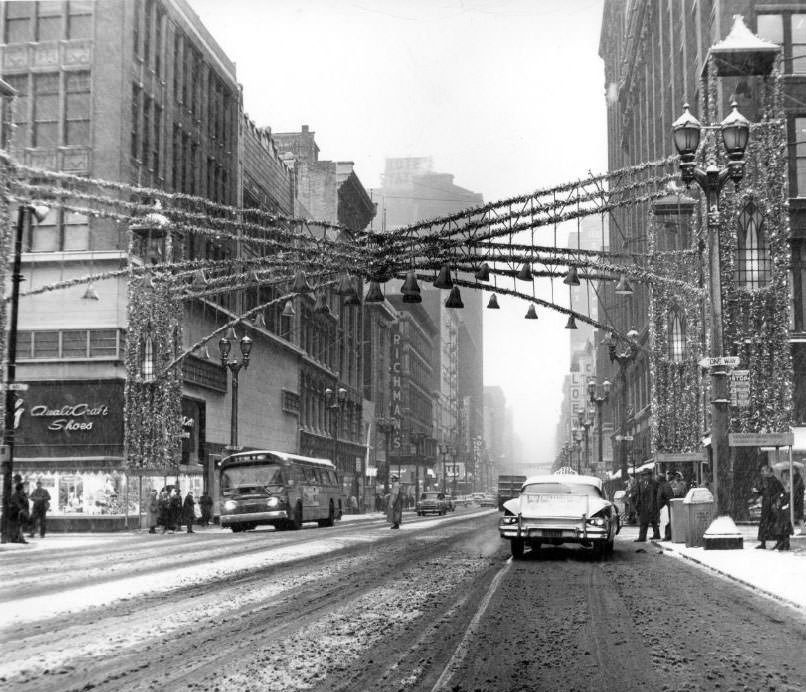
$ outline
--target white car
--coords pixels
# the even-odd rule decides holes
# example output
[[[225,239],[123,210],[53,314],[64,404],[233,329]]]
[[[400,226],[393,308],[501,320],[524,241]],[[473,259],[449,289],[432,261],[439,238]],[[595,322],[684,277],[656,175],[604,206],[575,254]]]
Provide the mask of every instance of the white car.
[[[520,495],[504,503],[504,515],[499,523],[499,533],[501,537],[510,541],[513,559],[522,559],[526,545],[535,550],[543,544],[559,545],[565,543],[576,543],[588,548],[593,548],[601,557],[612,552],[615,535],[620,531],[620,518],[616,506],[605,497],[602,488],[602,482],[599,478],[581,475],[543,475],[527,478],[522,487]]]

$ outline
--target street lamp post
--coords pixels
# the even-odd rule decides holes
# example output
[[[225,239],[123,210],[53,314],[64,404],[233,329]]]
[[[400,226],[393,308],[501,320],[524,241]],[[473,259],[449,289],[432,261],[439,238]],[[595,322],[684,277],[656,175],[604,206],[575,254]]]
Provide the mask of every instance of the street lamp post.
[[[575,426],[572,430],[574,443],[574,448],[577,453],[577,473],[581,473],[581,454],[582,430]]]
[[[245,334],[239,341],[242,357],[240,361],[234,359],[229,360],[233,340],[238,340],[233,328],[228,336],[222,337],[219,341],[219,347],[222,365],[228,368],[231,373],[232,394],[230,442],[229,449],[233,451],[240,449],[238,442],[238,377],[241,370],[248,368],[253,341]]]
[[[706,196],[710,281],[710,314],[711,356],[721,360],[723,356],[723,333],[719,229],[720,221],[719,198],[721,191],[728,180],[733,180],[737,188],[744,175],[744,155],[749,138],[750,124],[738,111],[735,100],[731,105],[731,112],[720,124],[723,145],[728,156],[728,164],[720,168],[711,162],[704,170],[695,164],[695,156],[700,143],[701,127],[699,122],[689,111],[689,105],[685,104],[683,113],[672,125],[674,144],[680,156],[681,178],[688,188],[693,181],[702,189]],[[718,489],[718,464],[728,460],[728,430],[729,418],[728,373],[725,364],[711,367],[711,441],[713,465],[712,472],[712,484],[714,500],[718,512],[720,507]]]
[[[588,383],[588,392],[590,401],[596,405],[598,421],[598,462],[603,465],[603,429],[602,406],[609,398],[611,387],[611,383],[606,379],[602,385],[602,394],[598,394],[595,380],[591,379]]]
[[[442,458],[442,491],[444,495],[447,489],[446,460],[448,453],[449,449],[448,445],[444,444],[440,444],[440,451]]]
[[[14,541],[17,537],[10,535],[8,518],[10,509],[9,501],[12,491],[13,457],[14,451],[16,394],[16,354],[20,283],[24,280],[21,271],[21,255],[24,230],[26,226],[31,224],[31,215],[38,221],[42,221],[47,216],[49,209],[43,205],[20,204],[18,213],[14,239],[14,255],[11,279],[12,289],[9,323],[6,376],[6,392],[4,426],[4,435],[5,455],[2,463],[3,473],[2,524],[0,528],[0,542],[5,543]]]
[[[628,345],[626,350],[620,350],[615,334],[611,333],[607,341],[610,361],[619,364],[619,371],[621,382],[621,435],[626,434],[628,400],[628,395],[626,371],[630,363],[634,361],[640,351],[637,342],[638,332],[634,329],[630,329],[626,335]],[[627,480],[627,460],[622,450],[620,466],[623,480]]]
[[[347,391],[344,387],[339,387],[335,390],[330,388],[325,388],[325,397],[326,403],[329,407],[332,415],[332,420],[331,424],[333,431],[333,463],[338,468],[338,439],[340,420],[341,415],[347,396]]]
[[[589,435],[589,430],[593,423],[594,422],[590,411],[582,409],[578,411],[578,423],[584,430],[585,452],[585,468],[589,470],[590,464]]]
[[[383,483],[384,494],[387,494],[389,490],[388,485],[390,470],[390,444],[391,434],[394,430],[395,426],[395,422],[393,418],[380,417],[376,421],[377,429],[384,434],[385,440],[385,462],[383,472],[381,479]]]

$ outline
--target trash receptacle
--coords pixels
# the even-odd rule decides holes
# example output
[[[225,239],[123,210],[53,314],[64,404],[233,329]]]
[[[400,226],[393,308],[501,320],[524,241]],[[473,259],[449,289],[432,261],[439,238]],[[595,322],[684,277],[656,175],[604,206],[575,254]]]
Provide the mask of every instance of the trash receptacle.
[[[684,504],[684,498],[673,498],[669,500],[669,506],[671,529],[671,540],[675,543],[686,543],[687,514],[687,510]]]
[[[693,488],[687,494],[683,501],[686,517],[686,547],[700,547],[704,545],[703,535],[711,523],[714,517],[714,505],[713,496],[707,488]]]

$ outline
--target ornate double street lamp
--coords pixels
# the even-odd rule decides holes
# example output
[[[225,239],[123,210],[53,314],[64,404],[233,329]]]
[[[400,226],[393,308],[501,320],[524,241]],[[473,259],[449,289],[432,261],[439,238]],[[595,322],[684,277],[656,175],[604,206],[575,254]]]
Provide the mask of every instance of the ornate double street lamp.
[[[24,387],[15,383],[16,369],[16,356],[20,283],[24,280],[21,271],[21,254],[24,229],[31,224],[31,216],[39,222],[43,221],[49,212],[49,207],[42,205],[21,204],[18,209],[18,213],[14,239],[13,267],[11,276],[12,290],[9,320],[9,331],[7,353],[5,414],[4,424],[3,485],[1,543],[13,542],[18,537],[10,535],[8,518],[10,506],[9,502],[12,491],[13,457],[14,450],[16,391]]]
[[[581,454],[582,430],[577,427],[572,428],[573,438],[573,448],[576,452],[577,458],[577,473],[581,473]]]
[[[442,457],[442,491],[444,495],[446,493],[447,481],[447,473],[446,475],[447,468],[446,461],[447,457],[450,452],[450,447],[446,444],[440,444],[440,453]]]
[[[744,155],[749,139],[750,123],[738,111],[735,100],[731,105],[731,113],[719,124],[723,144],[729,162],[721,168],[710,162],[704,170],[695,164],[695,157],[700,141],[702,127],[697,119],[690,113],[688,104],[684,104],[684,113],[672,124],[674,144],[680,156],[681,179],[688,186],[695,181],[705,194],[707,209],[707,228],[710,271],[710,354],[715,364],[711,368],[711,417],[712,485],[715,504],[719,508],[718,491],[718,463],[728,459],[729,387],[727,367],[722,361],[723,355],[723,328],[719,231],[720,221],[719,196],[727,180],[732,180],[737,188],[744,175]]]
[[[590,401],[596,405],[598,422],[598,460],[601,465],[603,462],[603,429],[602,406],[609,398],[611,387],[611,383],[606,379],[602,385],[602,394],[598,393],[596,383],[594,379],[590,379],[588,383],[588,392]]]
[[[241,369],[247,369],[253,343],[252,339],[245,335],[239,341],[242,357],[241,361],[229,360],[232,345],[232,341],[238,341],[237,336],[232,328],[228,336],[222,337],[219,341],[219,347],[222,365],[228,368],[232,375],[231,379],[232,387],[231,421],[230,442],[229,449],[233,451],[240,449],[238,442],[238,377]]]
[[[333,443],[333,462],[338,468],[338,438],[341,415],[347,398],[347,390],[341,386],[336,389],[328,388],[325,389],[325,399],[326,403],[330,409],[332,417]]]

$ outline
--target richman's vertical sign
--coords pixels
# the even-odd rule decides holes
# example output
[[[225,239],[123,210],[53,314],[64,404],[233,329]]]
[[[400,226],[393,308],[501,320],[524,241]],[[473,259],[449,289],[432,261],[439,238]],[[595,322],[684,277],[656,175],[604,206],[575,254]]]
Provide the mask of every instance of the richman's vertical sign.
[[[402,360],[401,337],[398,324],[393,324],[391,332],[391,342],[390,389],[391,397],[389,414],[394,423],[394,428],[391,443],[390,453],[398,455],[402,446],[401,434],[402,378]]]

